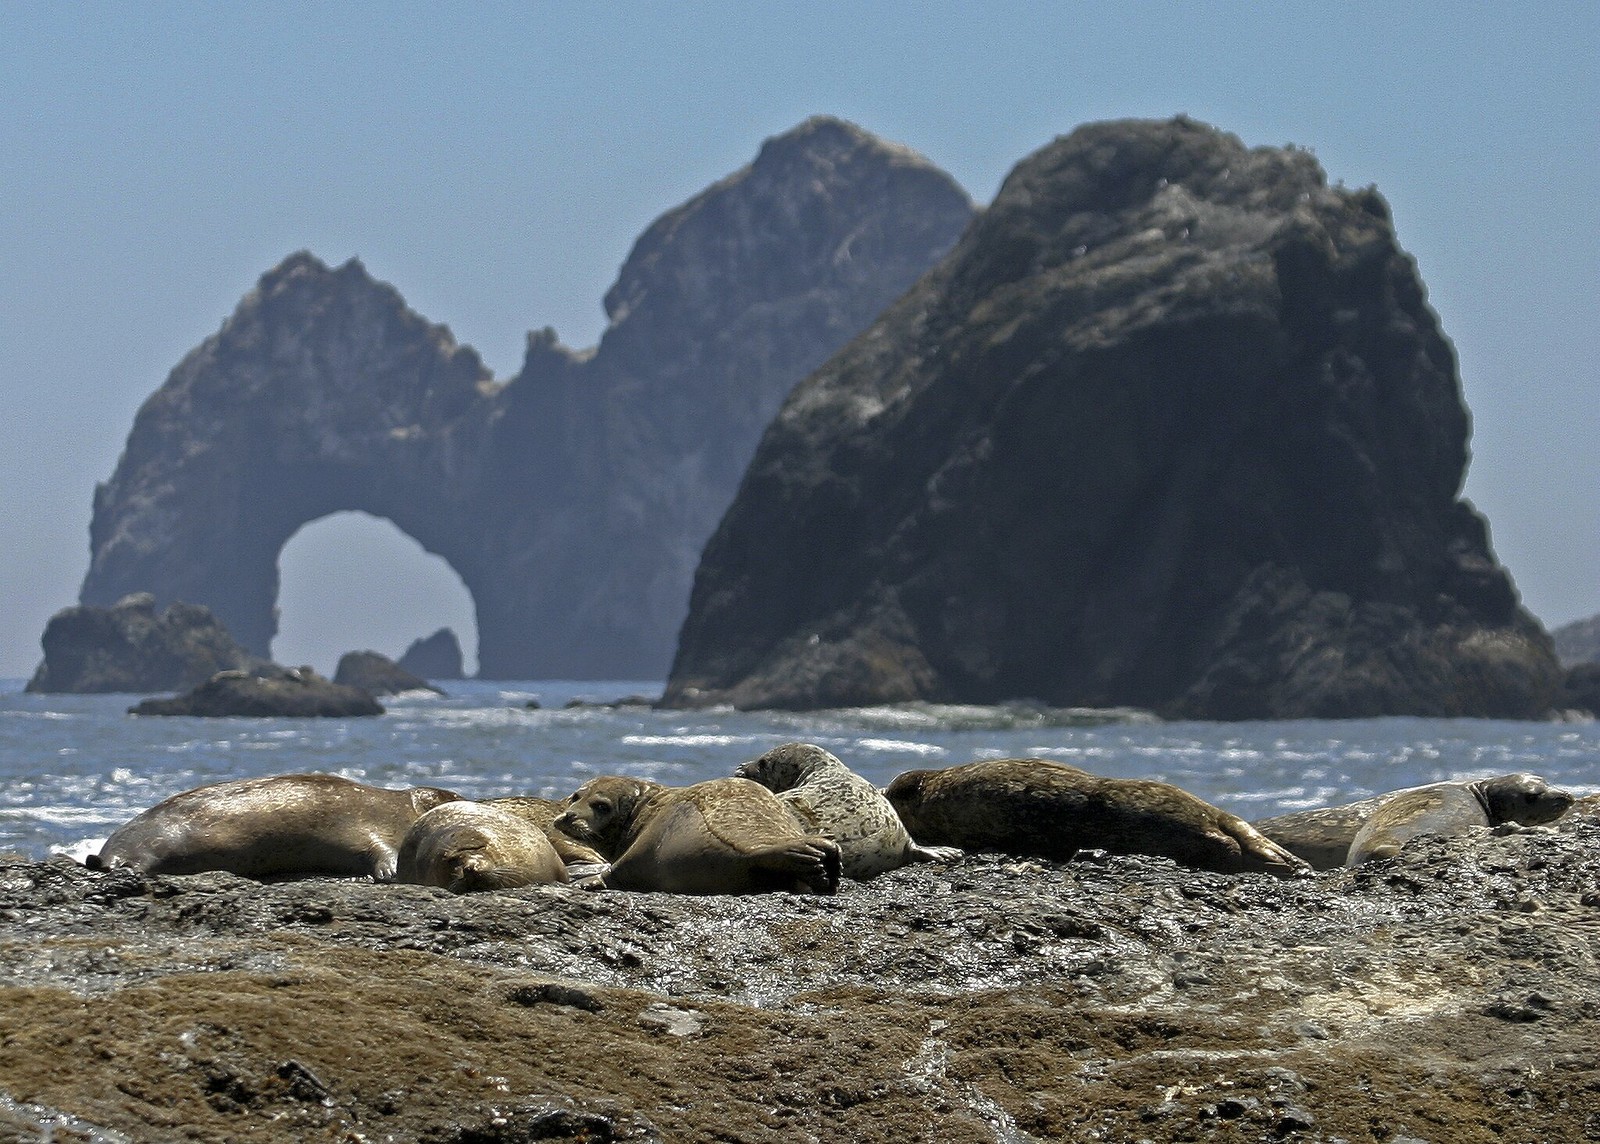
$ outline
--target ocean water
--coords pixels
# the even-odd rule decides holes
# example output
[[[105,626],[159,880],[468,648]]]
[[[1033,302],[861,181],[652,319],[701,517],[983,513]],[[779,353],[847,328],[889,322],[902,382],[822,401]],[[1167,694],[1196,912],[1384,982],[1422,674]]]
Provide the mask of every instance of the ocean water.
[[[171,794],[218,781],[294,772],[329,772],[380,786],[433,785],[474,798],[521,793],[562,798],[594,774],[629,774],[677,785],[728,775],[736,765],[783,741],[804,740],[820,744],[881,786],[908,769],[945,767],[984,758],[1036,756],[1067,762],[1099,774],[1170,781],[1247,819],[1363,798],[1378,792],[1434,781],[1530,770],[1581,795],[1600,791],[1600,724],[1412,719],[1238,723],[1158,722],[1129,713],[1089,714],[1025,706],[985,707],[919,705],[814,712],[657,711],[644,707],[565,706],[573,698],[603,703],[628,695],[657,695],[660,683],[453,682],[447,696],[390,696],[382,717],[342,720],[151,718],[125,714],[138,696],[24,695],[22,680],[0,680],[0,850],[34,858],[94,852],[110,831]]]

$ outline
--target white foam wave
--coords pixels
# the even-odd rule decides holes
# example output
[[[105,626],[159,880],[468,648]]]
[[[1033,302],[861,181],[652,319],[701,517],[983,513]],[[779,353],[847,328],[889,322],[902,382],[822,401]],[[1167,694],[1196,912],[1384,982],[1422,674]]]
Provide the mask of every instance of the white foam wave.
[[[939,745],[912,741],[875,738],[863,738],[856,741],[861,750],[889,753],[905,753],[931,757],[942,756],[949,754],[947,749]]]

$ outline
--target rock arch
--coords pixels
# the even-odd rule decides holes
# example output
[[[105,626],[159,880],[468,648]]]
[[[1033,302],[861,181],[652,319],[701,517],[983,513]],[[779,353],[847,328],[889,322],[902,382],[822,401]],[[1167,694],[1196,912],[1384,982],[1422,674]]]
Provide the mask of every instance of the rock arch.
[[[414,640],[445,627],[457,635],[469,665],[476,659],[476,607],[464,582],[444,558],[426,551],[392,522],[354,511],[341,511],[301,526],[279,554],[278,628],[272,647],[274,661],[286,664],[310,663],[331,678],[342,653],[372,648],[397,661]]]
[[[760,434],[789,390],[872,319],[952,246],[974,213],[965,192],[925,160],[840,121],[819,117],[765,143],[754,162],[661,218],[642,235],[605,300],[611,323],[595,351],[574,354],[548,330],[531,335],[522,372],[504,385],[495,382],[475,352],[407,308],[400,294],[353,260],[333,269],[308,253],[295,254],[265,275],[218,331],[185,357],[139,412],[116,472],[96,492],[83,604],[109,604],[132,591],[208,605],[246,648],[265,656],[275,633],[279,551],[301,525],[345,509],[386,518],[456,569],[477,605],[480,675],[490,678],[665,678],[700,550],[729,502]]]

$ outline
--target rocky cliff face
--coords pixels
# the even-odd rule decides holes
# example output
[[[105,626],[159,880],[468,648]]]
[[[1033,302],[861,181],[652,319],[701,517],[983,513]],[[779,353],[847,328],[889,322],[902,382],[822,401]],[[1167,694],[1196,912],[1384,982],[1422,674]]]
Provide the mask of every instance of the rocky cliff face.
[[[354,262],[332,269],[304,253],[265,275],[219,332],[190,354],[141,410],[114,476],[97,490],[84,603],[106,602],[134,590],[207,603],[244,645],[264,655],[276,630],[277,555],[299,526],[347,508],[385,517],[454,567],[476,601],[481,677],[660,678],[669,662],[698,553],[728,502],[761,431],[791,387],[864,326],[950,248],[972,216],[972,204],[952,180],[918,157],[837,120],[815,119],[765,143],[754,162],[658,220],[638,242],[605,301],[612,323],[593,353],[573,353],[548,330],[531,335],[522,373],[496,385],[474,352],[408,309],[398,293]]]
[[[1483,520],[1459,497],[1469,433],[1452,351],[1376,191],[1331,189],[1313,156],[1297,149],[1246,149],[1234,136],[1182,119],[1088,125],[1024,160],[949,258],[786,401],[702,560],[666,698],[669,703],[807,707],[927,699],[987,702],[1025,696],[1065,705],[1137,705],[1191,718],[1322,717],[1394,714],[1535,716],[1550,706],[1559,678],[1547,635],[1519,606],[1510,578],[1491,553]]]

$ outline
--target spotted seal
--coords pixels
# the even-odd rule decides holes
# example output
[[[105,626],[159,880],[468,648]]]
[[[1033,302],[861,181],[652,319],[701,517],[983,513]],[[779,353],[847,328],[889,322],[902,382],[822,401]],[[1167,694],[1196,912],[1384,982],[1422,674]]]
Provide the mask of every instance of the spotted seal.
[[[1263,871],[1286,876],[1307,873],[1308,865],[1240,819],[1171,784],[1149,780],[1105,778],[1069,765],[1035,758],[980,761],[941,770],[914,770],[895,777],[885,792],[911,834],[924,842],[1067,861],[1083,848],[1167,856],[1184,865],[1226,873]]]
[[[393,877],[399,844],[412,823],[429,809],[460,799],[456,793],[432,787],[386,789],[327,774],[290,774],[210,784],[171,796],[114,831],[98,853],[85,862],[92,868],[130,867],[149,874],[184,874],[219,870],[257,879],[288,878],[317,875],[366,876],[385,881]]]
[[[1523,772],[1475,781],[1443,782],[1408,790],[1383,798],[1354,836],[1344,864],[1351,867],[1375,859],[1394,857],[1408,840],[1425,833],[1458,836],[1471,829],[1509,824],[1533,826],[1554,821],[1570,808],[1574,800],[1570,793],[1550,787],[1543,778]]]
[[[832,839],[841,849],[843,875],[862,881],[912,862],[956,860],[961,850],[949,847],[931,848],[915,843],[886,797],[871,782],[849,769],[839,758],[815,744],[795,742],[781,745],[737,767],[734,775],[758,782],[776,794],[804,829]]]
[[[567,883],[568,870],[543,830],[537,825],[504,809],[476,802],[458,801],[439,805],[415,819],[398,847],[396,882],[445,887],[456,893],[507,889],[534,884]]]
[[[701,894],[735,894],[772,891],[835,893],[840,875],[840,850],[832,840],[805,834],[777,796],[758,783],[742,778],[713,779],[677,789],[644,779],[604,776],[584,782],[555,821],[556,827],[593,846],[612,863],[610,869],[592,884],[597,888]]]

